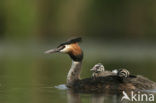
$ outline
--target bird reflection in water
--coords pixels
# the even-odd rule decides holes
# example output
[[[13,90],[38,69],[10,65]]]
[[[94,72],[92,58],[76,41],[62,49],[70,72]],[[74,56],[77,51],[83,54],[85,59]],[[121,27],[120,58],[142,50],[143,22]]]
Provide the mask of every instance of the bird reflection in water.
[[[117,103],[121,102],[121,95],[113,94],[114,95],[108,94],[100,94],[94,93],[96,94],[88,94],[89,97],[90,95],[90,100],[92,100],[88,102],[93,103],[109,103],[107,102],[113,103]],[[83,99],[85,98],[81,96],[84,94],[79,93],[75,93],[73,90],[69,89],[67,91],[67,97],[68,103],[83,103],[82,100]]]

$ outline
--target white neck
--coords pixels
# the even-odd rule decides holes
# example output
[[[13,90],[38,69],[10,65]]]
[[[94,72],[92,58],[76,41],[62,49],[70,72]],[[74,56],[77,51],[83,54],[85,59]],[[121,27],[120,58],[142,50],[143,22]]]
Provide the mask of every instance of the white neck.
[[[80,74],[82,62],[76,61],[72,61],[72,64],[67,76],[67,86],[71,86],[72,84],[75,80],[79,80],[80,78]]]

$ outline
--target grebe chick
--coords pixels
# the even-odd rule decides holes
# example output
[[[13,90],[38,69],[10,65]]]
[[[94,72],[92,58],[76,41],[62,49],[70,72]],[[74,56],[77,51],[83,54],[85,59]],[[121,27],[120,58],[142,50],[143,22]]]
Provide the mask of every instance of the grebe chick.
[[[127,69],[122,69],[118,70],[118,71],[117,75],[122,78],[126,78],[129,77],[130,73]]]
[[[90,78],[80,79],[81,65],[82,67],[83,54],[82,50],[79,45],[78,42],[82,41],[81,40],[81,38],[73,38],[75,39],[71,39],[59,45],[57,48],[49,50],[45,52],[46,54],[53,53],[64,53],[69,55],[72,60],[72,64],[67,76],[67,84],[66,82],[67,87],[77,92],[93,93],[98,92],[98,93],[109,92],[120,93],[123,91],[128,91],[133,90],[135,91],[139,90],[152,89],[156,89],[156,83],[142,76],[138,76],[135,78],[130,78],[132,77],[125,78],[122,82],[120,77],[116,75],[113,75],[101,77],[97,77],[95,81],[93,78]]]
[[[92,74],[92,78],[96,79],[98,77],[102,77],[112,75],[116,75],[116,73],[110,71],[106,71],[104,67],[101,63],[96,64],[92,69],[90,69],[93,73]]]

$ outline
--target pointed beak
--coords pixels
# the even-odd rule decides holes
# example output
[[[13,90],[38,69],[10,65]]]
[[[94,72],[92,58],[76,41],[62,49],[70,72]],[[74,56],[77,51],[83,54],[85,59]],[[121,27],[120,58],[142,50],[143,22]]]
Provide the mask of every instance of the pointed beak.
[[[59,52],[59,49],[57,48],[53,49],[51,49],[44,52],[45,54],[49,54]]]
[[[60,46],[60,47],[48,50],[43,53],[48,54],[50,54],[60,52],[60,49],[61,51],[64,47],[65,46]]]
[[[94,66],[92,69],[89,70],[94,72],[96,69]]]

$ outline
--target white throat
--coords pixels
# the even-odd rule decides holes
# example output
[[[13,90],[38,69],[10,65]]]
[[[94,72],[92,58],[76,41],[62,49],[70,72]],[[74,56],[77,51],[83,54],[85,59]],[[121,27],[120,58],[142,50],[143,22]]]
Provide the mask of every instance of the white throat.
[[[72,61],[72,64],[67,76],[67,86],[71,86],[75,80],[79,80],[80,79],[80,75],[82,62],[80,61],[81,62],[77,61]]]

